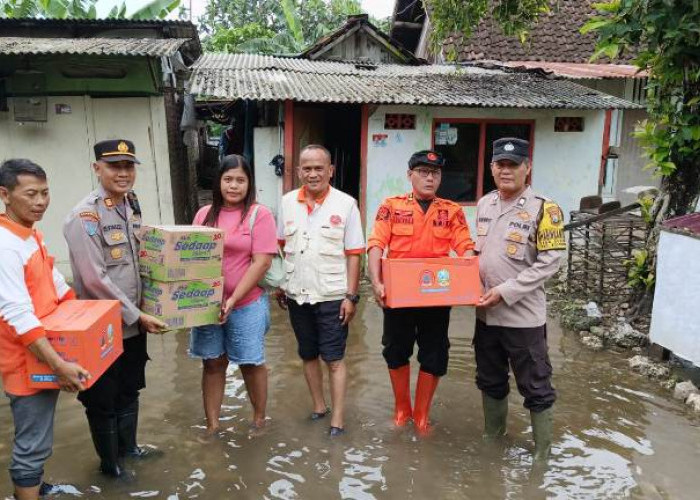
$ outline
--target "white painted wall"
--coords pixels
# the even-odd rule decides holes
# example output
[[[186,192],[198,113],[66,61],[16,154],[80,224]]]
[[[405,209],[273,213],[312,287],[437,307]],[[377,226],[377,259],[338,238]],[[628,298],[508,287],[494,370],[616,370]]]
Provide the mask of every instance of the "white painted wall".
[[[371,231],[375,214],[381,201],[386,197],[408,191],[410,186],[406,177],[407,162],[413,152],[431,147],[432,119],[449,118],[484,118],[530,120],[535,121],[532,181],[534,189],[539,193],[553,199],[560,204],[568,218],[569,211],[578,208],[581,197],[598,193],[598,184],[605,111],[505,109],[476,109],[445,107],[379,106],[369,119],[368,138],[367,233]],[[384,130],[384,117],[385,113],[413,113],[417,115],[416,129],[404,131]],[[584,133],[554,133],[554,120],[555,116],[584,116]],[[385,134],[389,136],[384,147],[375,145],[372,140],[373,134]],[[464,207],[473,229],[475,207]],[[487,155],[492,149],[487,145]]]
[[[282,195],[282,177],[275,176],[274,167],[269,164],[273,157],[283,151],[282,145],[280,143],[280,136],[279,127],[260,127],[254,128],[254,143],[255,173],[257,201],[267,206],[276,214],[278,209],[278,205]]]
[[[39,227],[44,234],[49,251],[55,256],[59,269],[69,275],[68,250],[62,235],[62,227],[64,219],[73,206],[97,186],[91,165],[94,158],[93,147],[96,141],[111,138],[125,138],[133,141],[141,164],[137,166],[137,178],[135,189],[138,194],[146,223],[171,224],[174,220],[164,103],[163,97],[93,99],[87,96],[61,97],[50,96],[48,100],[48,121],[40,124],[18,124],[13,119],[11,102],[9,112],[0,112],[0,161],[11,158],[29,158],[47,170],[52,199],[50,207]],[[58,115],[55,111],[55,104],[67,104],[71,106],[71,113]]]
[[[661,231],[658,250],[656,284],[650,331],[650,341],[668,349],[678,356],[700,367],[700,311],[697,300],[700,295],[700,281],[695,277],[700,276],[700,259],[687,257],[700,255],[700,239],[668,232]]]

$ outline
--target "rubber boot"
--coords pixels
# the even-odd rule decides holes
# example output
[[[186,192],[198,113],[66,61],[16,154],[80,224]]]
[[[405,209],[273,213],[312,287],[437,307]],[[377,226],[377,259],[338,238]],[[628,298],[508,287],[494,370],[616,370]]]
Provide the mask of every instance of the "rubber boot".
[[[506,423],[508,411],[508,401],[507,397],[500,399],[492,398],[482,391],[482,401],[484,417],[484,429],[483,438],[488,441],[496,439],[506,435]]]
[[[162,454],[148,448],[140,448],[137,443],[137,438],[139,403],[138,399],[117,413],[118,429],[118,437],[119,457],[123,457],[141,459],[150,458]]]
[[[551,407],[540,412],[531,412],[531,420],[533,437],[535,444],[534,461],[539,462],[546,461],[550,455],[552,440],[553,411]]]
[[[420,434],[424,434],[428,432],[429,428],[429,413],[433,397],[439,381],[439,377],[420,370],[416,386],[414,408],[414,425]]]
[[[88,415],[88,420],[93,443],[96,451],[101,461],[100,466],[100,470],[103,474],[114,477],[122,477],[124,474],[124,469],[118,454],[118,444],[117,421],[117,417],[98,417]]]
[[[408,420],[412,418],[412,413],[410,391],[410,364],[408,364],[396,369],[389,369],[390,376],[395,400],[394,421],[395,425],[400,427],[405,425]]]

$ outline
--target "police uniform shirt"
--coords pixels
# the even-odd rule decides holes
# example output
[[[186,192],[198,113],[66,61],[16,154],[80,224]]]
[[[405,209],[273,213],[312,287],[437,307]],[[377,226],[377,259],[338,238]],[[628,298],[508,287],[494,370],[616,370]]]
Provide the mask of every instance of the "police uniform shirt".
[[[141,225],[141,215],[135,214],[125,197],[122,201],[110,199],[101,187],[85,198],[73,209],[65,221],[63,230],[70,252],[70,259],[76,294],[80,299],[93,300],[103,299],[118,300],[122,303],[122,318],[125,326],[124,339],[138,335],[138,320],[140,315],[141,283],[138,267],[138,257],[139,243],[137,235]]]
[[[556,204],[535,194],[532,188],[528,187],[511,205],[507,201],[502,204],[497,190],[481,198],[477,206],[477,237],[475,249],[479,256],[480,277],[485,292],[495,287],[502,295],[502,302],[491,308],[477,308],[477,318],[491,326],[518,327],[537,327],[546,324],[546,304],[544,284],[558,269],[565,247],[562,212]]]

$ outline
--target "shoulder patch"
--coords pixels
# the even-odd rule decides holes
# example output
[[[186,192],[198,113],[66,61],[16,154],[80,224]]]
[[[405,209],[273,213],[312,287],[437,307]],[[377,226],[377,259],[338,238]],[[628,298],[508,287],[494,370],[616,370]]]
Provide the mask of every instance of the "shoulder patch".
[[[566,243],[564,233],[564,218],[561,209],[556,203],[549,201],[544,201],[542,209],[542,217],[538,225],[537,234],[537,247],[538,251],[556,250],[562,250],[566,249]]]
[[[387,221],[389,220],[391,215],[391,211],[388,205],[384,204],[383,204],[379,207],[375,220],[381,222]]]
[[[98,231],[99,223],[100,219],[98,215],[94,212],[84,211],[85,212],[80,212],[79,216],[83,227],[87,234],[92,237],[96,235]]]

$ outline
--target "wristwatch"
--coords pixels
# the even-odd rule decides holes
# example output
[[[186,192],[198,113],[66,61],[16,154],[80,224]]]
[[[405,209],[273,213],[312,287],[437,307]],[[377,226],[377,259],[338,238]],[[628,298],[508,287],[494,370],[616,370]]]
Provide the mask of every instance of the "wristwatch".
[[[352,302],[353,304],[357,304],[358,303],[360,299],[360,295],[358,294],[353,294],[347,293],[349,294],[346,294],[345,298]]]

